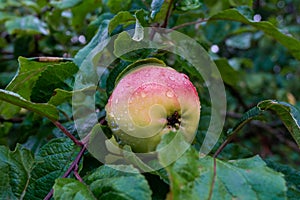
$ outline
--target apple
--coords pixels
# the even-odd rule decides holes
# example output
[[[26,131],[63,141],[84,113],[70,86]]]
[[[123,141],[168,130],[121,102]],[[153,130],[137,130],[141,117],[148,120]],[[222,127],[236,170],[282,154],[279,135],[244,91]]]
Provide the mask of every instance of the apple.
[[[133,151],[139,153],[143,153],[155,151],[156,147],[160,141],[163,134],[167,134],[171,131],[180,131],[188,142],[192,142],[195,136],[198,126],[200,115],[200,102],[198,94],[195,87],[190,81],[187,75],[178,72],[171,67],[161,66],[158,64],[145,64],[130,71],[121,78],[114,89],[105,108],[107,113],[106,118],[108,124],[111,129],[116,140],[121,145],[130,145]]]

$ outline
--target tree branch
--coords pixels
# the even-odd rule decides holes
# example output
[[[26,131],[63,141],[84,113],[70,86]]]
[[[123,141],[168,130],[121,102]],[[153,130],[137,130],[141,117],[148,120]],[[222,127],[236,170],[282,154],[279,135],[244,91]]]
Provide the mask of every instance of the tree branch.
[[[23,118],[17,118],[5,119],[1,117],[0,118],[0,123],[5,122],[19,123],[23,122]]]
[[[69,177],[68,176],[72,173],[70,172],[74,171],[74,174],[77,179],[82,182],[82,178],[79,175],[77,171],[78,169],[78,165],[86,149],[85,145],[84,147],[83,145],[82,148],[75,159],[72,163],[68,169],[64,174],[62,177],[63,178]],[[52,198],[54,190],[52,188],[51,190],[44,199],[45,200],[50,200]]]
[[[199,19],[197,20],[192,22],[188,22],[175,26],[170,29],[174,30],[179,29],[184,27],[197,24],[202,23],[207,21],[209,19]]]
[[[215,165],[217,165],[216,160],[216,158],[213,158],[214,160],[213,166],[214,164],[213,168],[214,172],[213,170],[213,178],[209,193],[209,195],[208,199],[211,200],[212,198],[213,190],[215,185],[216,173],[217,173],[216,170],[217,166]]]
[[[56,124],[57,129],[58,128],[68,137],[78,146],[83,146],[83,143],[75,138],[67,129],[63,126],[62,125],[60,122],[56,121],[52,121],[55,126]]]
[[[169,6],[168,7],[167,14],[166,14],[164,22],[161,26],[162,28],[166,28],[168,24],[169,19],[171,15],[171,11],[174,0],[170,0]]]

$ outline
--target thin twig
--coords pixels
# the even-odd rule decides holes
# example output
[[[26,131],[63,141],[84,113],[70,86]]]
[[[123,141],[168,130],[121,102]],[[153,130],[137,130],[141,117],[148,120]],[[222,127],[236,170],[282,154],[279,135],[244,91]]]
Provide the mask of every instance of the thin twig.
[[[226,113],[226,117],[237,119],[240,119],[243,115],[240,113],[233,112],[231,111],[227,111]]]
[[[68,177],[73,170],[75,170],[75,172],[78,168],[78,164],[80,161],[86,149],[85,145],[84,147],[83,145],[82,148],[75,159],[70,166],[67,171],[66,171],[62,177],[63,178],[64,178]],[[44,199],[45,200],[50,200],[52,198],[54,191],[52,188],[51,190]],[[82,179],[77,172],[76,172],[78,175],[78,177],[74,174],[76,178],[80,181],[82,181]],[[77,165],[77,169],[76,167]]]
[[[77,166],[80,161],[86,149],[86,148],[84,145],[81,150],[78,154],[77,156],[69,168],[62,177],[64,178],[68,177],[73,170],[74,168],[75,170],[76,164]]]
[[[230,133],[229,137],[224,141],[214,154],[213,157],[214,158],[216,158],[226,146],[226,145],[230,143],[231,141],[236,135],[244,126],[247,123],[253,119],[251,118],[248,119],[244,121],[236,127],[232,133]]]
[[[77,180],[80,180],[78,181],[83,182],[83,180],[79,174],[78,171],[78,164],[76,164],[74,169],[73,172],[73,173]]]
[[[154,24],[150,27],[152,27],[149,38],[150,38],[150,41],[153,41],[155,35],[157,31],[157,27],[159,27],[159,24],[157,23]]]
[[[227,145],[232,139],[233,138],[232,135],[226,139],[217,150],[214,154],[213,157],[214,158],[216,158]]]
[[[52,121],[55,126],[56,124],[57,129],[58,128],[68,137],[78,146],[83,146],[83,143],[77,140],[67,129],[63,126],[62,125],[60,122],[56,121]]]
[[[215,185],[216,173],[216,168],[217,168],[216,164],[217,166],[216,162],[216,158],[214,158],[214,162],[213,165],[214,163],[213,170],[214,170],[213,173],[213,178],[209,193],[209,197],[208,198],[209,200],[212,199],[213,190]]]
[[[0,123],[5,122],[19,123],[23,122],[23,118],[17,118],[5,119],[1,117],[0,118]]]
[[[217,170],[216,171],[217,165],[216,167],[217,163],[217,157],[227,145],[228,144],[229,144],[236,135],[238,132],[238,131],[242,129],[245,124],[251,120],[252,119],[249,119],[240,124],[231,134],[221,145],[214,154],[213,156],[214,162],[214,170],[213,179],[210,190],[209,197],[208,199],[210,199],[212,198],[213,188],[214,188]]]
[[[170,0],[170,2],[168,8],[167,13],[164,20],[163,24],[161,26],[162,28],[166,28],[168,24],[169,19],[171,15],[171,11],[174,0]]]
[[[170,29],[174,30],[179,29],[184,27],[197,24],[202,23],[207,21],[209,19],[199,19],[197,20],[192,22],[188,22],[175,26]]]

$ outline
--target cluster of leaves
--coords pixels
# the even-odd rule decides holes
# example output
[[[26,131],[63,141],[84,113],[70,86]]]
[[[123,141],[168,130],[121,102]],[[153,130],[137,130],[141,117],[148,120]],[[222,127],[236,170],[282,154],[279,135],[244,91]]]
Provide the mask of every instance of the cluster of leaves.
[[[98,199],[102,198],[139,199],[234,199],[299,199],[300,195],[299,151],[300,141],[300,99],[295,95],[300,93],[299,79],[300,73],[298,66],[300,58],[299,2],[287,0],[266,2],[261,0],[252,1],[164,0],[127,1],[102,0],[35,0],[21,1],[9,0],[0,2],[0,48],[0,144],[1,199],[51,199]],[[175,162],[161,170],[142,174],[138,169],[152,168],[133,155],[127,156],[132,165],[102,164],[87,151],[75,128],[72,107],[72,95],[79,91],[73,91],[75,75],[79,71],[94,76],[90,72],[92,63],[87,62],[87,58],[103,41],[120,32],[110,53],[118,58],[103,72],[95,95],[98,121],[103,122],[105,115],[104,107],[117,79],[128,66],[134,67],[137,61],[143,58],[151,58],[157,62],[163,62],[188,75],[197,88],[202,103],[201,120],[194,144]],[[179,31],[198,41],[206,50],[218,67],[226,87],[228,106],[225,126],[219,142],[209,156],[201,157],[198,152],[209,124],[211,113],[210,98],[205,83],[191,65],[182,57],[155,49],[143,49],[124,54],[129,45],[136,45],[143,27],[148,26],[166,28]],[[158,153],[158,162],[163,165],[168,163],[174,151]],[[177,133],[171,133],[164,136],[158,148],[164,147]],[[124,31],[132,29],[136,32],[132,38]],[[88,85],[81,88],[84,92],[95,89]],[[183,139],[178,141],[177,148],[186,145]],[[250,128],[241,130],[245,125]]]

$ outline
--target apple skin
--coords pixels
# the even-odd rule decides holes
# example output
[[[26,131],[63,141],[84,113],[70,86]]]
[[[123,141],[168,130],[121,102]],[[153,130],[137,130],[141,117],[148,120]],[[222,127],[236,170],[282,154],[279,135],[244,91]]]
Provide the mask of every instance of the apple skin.
[[[146,64],[130,71],[124,76],[123,76],[114,89],[105,108],[107,113],[106,118],[107,122],[119,144],[124,145],[130,145],[133,151],[139,153],[143,153],[155,151],[156,147],[160,141],[163,134],[167,134],[171,131],[180,131],[185,137],[186,141],[190,142],[194,139],[198,126],[200,115],[200,102],[198,94],[195,88],[186,75],[178,72],[172,68],[153,64]]]

